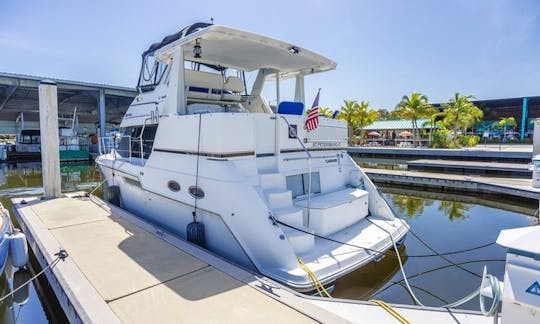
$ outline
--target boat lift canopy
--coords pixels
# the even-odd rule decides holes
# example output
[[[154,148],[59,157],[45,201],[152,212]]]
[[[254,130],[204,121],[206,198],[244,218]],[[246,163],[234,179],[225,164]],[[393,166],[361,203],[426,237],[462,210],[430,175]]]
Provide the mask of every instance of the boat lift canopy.
[[[267,37],[253,33],[217,25],[211,25],[170,42],[165,42],[161,47],[156,43],[155,56],[157,60],[163,63],[168,63],[177,49],[182,47],[184,60],[211,65],[223,66],[249,72],[262,69],[279,72],[279,78],[289,78],[299,74],[305,75],[335,69],[336,63],[329,59],[311,51],[286,42]],[[200,57],[195,57],[194,48],[196,44],[200,45],[201,51]],[[269,78],[276,77],[272,73]]]

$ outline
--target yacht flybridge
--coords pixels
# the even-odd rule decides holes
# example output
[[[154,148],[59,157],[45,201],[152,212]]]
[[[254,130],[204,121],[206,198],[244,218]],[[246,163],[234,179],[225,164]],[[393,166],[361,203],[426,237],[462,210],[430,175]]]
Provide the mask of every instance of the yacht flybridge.
[[[102,154],[96,160],[106,179],[113,202],[166,230],[202,245],[221,256],[301,291],[312,291],[318,282],[328,286],[338,278],[374,260],[403,239],[409,227],[395,216],[375,186],[347,153],[347,125],[341,121],[320,117],[318,128],[308,133],[304,128],[304,76],[331,70],[337,65],[323,56],[291,44],[259,35],[222,26],[199,23],[187,27],[144,51],[138,86],[139,92],[123,118],[124,135],[114,140],[101,139]],[[291,78],[295,81],[294,101],[280,101],[279,82]],[[263,85],[275,83],[277,101],[272,107],[262,96]],[[196,234],[188,227],[196,223]]]

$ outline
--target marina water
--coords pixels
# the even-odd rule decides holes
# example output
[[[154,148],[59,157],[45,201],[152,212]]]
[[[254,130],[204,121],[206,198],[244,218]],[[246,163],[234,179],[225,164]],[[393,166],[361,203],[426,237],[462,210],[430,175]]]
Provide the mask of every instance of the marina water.
[[[458,299],[478,287],[480,280],[475,274],[481,274],[484,265],[501,280],[504,273],[505,251],[496,244],[488,244],[495,241],[500,230],[537,224],[537,218],[532,217],[536,207],[514,201],[491,200],[486,197],[455,193],[414,190],[382,186],[382,190],[387,200],[399,214],[406,219],[412,230],[400,251],[406,272],[417,295],[426,305],[439,306]],[[362,300],[379,299],[392,303],[414,304],[404,286],[396,257],[387,256],[338,280],[332,295],[336,297]],[[0,164],[0,201],[11,212],[10,198],[20,196],[41,195],[41,163]],[[31,283],[27,302],[19,306],[10,299],[0,304],[0,323],[46,323],[59,320],[44,309],[50,304],[50,295],[44,296],[44,292]],[[63,192],[76,191],[90,191],[100,184],[101,177],[93,164],[63,165],[61,171]],[[436,256],[424,257],[432,253],[416,238],[414,233],[440,253],[462,250],[485,245],[485,247],[462,253],[447,255],[448,259],[464,268],[465,270],[452,266],[446,261]],[[10,292],[14,282],[11,273],[7,271],[0,278],[0,294],[4,295]],[[462,306],[467,309],[478,310],[478,304],[476,299]],[[53,309],[53,313],[60,313],[61,309]],[[103,194],[99,188],[94,194]]]

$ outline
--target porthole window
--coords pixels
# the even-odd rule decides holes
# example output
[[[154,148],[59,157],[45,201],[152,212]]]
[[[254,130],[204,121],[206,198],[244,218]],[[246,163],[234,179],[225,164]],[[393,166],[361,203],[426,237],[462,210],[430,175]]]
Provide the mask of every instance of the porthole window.
[[[204,198],[205,194],[203,190],[200,187],[192,186],[188,189],[190,195],[195,198],[200,199]]]
[[[180,191],[181,187],[180,187],[179,183],[173,180],[169,180],[167,184],[168,187],[171,191],[176,192]]]

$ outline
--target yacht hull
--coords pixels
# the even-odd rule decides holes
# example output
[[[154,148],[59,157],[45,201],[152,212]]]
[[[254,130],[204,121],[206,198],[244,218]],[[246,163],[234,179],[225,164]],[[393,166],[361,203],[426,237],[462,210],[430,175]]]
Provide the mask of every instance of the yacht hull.
[[[269,216],[273,213],[266,207],[262,193],[245,180],[231,181],[233,177],[225,179],[213,179],[207,174],[200,182],[201,187],[205,189],[205,198],[198,201],[197,220],[204,224],[206,235],[206,248],[224,258],[253,271],[259,272],[296,290],[303,292],[313,291],[314,285],[305,272],[298,264],[296,258],[300,258],[316,275],[323,285],[330,285],[339,278],[373,261],[380,259],[385,251],[393,248],[392,239],[397,243],[405,237],[409,227],[399,218],[388,219],[370,215],[350,226],[333,234],[323,235],[304,234],[313,237],[313,248],[302,252],[294,251],[288,239],[291,231],[305,231],[306,227],[299,227],[283,224],[274,224]],[[193,221],[194,199],[179,199],[177,194],[160,190],[169,179],[174,179],[182,184],[196,183],[193,174],[161,169],[157,170],[152,167],[121,163],[111,158],[100,156],[97,162],[109,186],[118,186],[122,207],[157,226],[156,231],[165,230],[185,239],[187,225]],[[180,170],[186,170],[188,165],[193,164],[193,157],[181,157],[174,163]],[[226,170],[239,176],[226,167],[224,162],[219,162],[223,169],[215,171],[219,174],[226,174]],[[206,160],[203,165],[205,170],[216,168],[207,164],[213,162]]]

